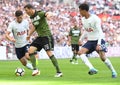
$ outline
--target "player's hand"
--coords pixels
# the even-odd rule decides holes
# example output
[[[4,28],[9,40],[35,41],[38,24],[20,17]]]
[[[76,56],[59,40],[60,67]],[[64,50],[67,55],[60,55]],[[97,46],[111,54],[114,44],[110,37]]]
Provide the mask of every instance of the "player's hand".
[[[27,36],[26,39],[29,40],[30,40],[30,36]]]
[[[101,45],[97,45],[96,48],[97,52],[98,51],[102,50]]]
[[[66,45],[71,46],[71,43],[69,42],[66,43],[68,44]]]
[[[80,46],[82,46],[82,41],[79,41],[78,44]]]
[[[14,43],[17,41],[13,38],[12,37],[10,41]]]
[[[49,21],[53,15],[51,12],[46,12],[45,16],[46,16]]]

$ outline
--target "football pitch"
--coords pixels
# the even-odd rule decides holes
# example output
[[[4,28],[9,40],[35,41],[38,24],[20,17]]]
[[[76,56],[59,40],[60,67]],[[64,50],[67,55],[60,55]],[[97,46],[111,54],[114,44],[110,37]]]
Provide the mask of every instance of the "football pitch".
[[[79,64],[71,64],[69,61],[69,59],[58,59],[58,62],[60,66],[63,73],[63,77],[57,78],[54,77],[55,73],[56,73],[54,68],[50,60],[46,59],[46,60],[43,59],[39,60],[39,62],[38,66],[41,72],[42,73],[38,76],[31,76],[32,71],[28,69],[21,65],[21,64],[18,60],[14,61],[9,60],[7,61],[0,61],[0,85],[120,85],[120,59],[119,57],[115,57],[113,58],[109,58],[114,66],[118,74],[118,77],[113,79],[112,77],[111,79],[111,72],[99,58],[89,58],[89,59],[92,63],[97,70],[98,68],[98,74],[92,75],[88,75],[88,67],[86,67],[84,63],[79,58]],[[14,72],[17,67],[20,67],[25,69],[25,75],[21,77],[19,76],[15,76]]]

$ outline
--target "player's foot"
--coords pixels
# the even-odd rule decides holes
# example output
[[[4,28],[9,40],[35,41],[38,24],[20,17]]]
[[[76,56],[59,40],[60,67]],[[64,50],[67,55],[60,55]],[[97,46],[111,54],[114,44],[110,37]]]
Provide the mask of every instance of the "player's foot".
[[[116,78],[117,77],[117,73],[116,72],[112,72],[112,78]]]
[[[27,63],[26,66],[28,69],[33,70],[33,67],[31,63]]]
[[[74,60],[70,59],[70,63],[71,62]]]
[[[90,75],[97,74],[98,70],[97,71],[94,67],[93,69],[89,69],[91,70],[87,73]]]
[[[73,62],[71,62],[71,64],[76,64]]]
[[[32,76],[40,75],[40,71],[37,69],[35,70],[33,70]]]
[[[53,77],[62,77],[63,76],[62,72],[58,72],[60,73],[55,73],[57,74]]]
[[[71,64],[75,64],[71,58],[70,62]]]
[[[78,62],[73,63],[76,64],[78,64]]]
[[[78,61],[75,61],[74,64],[78,64]]]

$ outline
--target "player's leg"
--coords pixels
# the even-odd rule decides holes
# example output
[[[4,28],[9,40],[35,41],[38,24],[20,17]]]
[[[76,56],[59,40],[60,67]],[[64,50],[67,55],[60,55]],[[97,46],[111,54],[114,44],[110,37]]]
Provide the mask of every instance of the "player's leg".
[[[54,76],[57,77],[62,77],[63,74],[62,73],[60,70],[57,60],[53,54],[52,51],[48,50],[50,51],[46,51],[48,56],[49,56],[50,59],[56,69],[56,73],[58,73]]]
[[[91,48],[93,48],[92,46],[92,44],[93,44],[95,43],[88,42],[84,44],[81,48],[78,53],[80,56],[80,57],[85,64],[85,65],[89,67],[89,72],[87,72],[91,75],[98,73],[97,72],[97,70],[96,70],[88,59],[86,55],[86,53],[90,51]],[[95,49],[92,49],[91,53],[93,50]]]
[[[76,49],[75,47],[76,53],[75,60],[75,64],[78,64],[78,58],[77,60],[78,56],[79,46],[80,45],[76,44]]]
[[[37,66],[38,64],[38,59],[39,55],[36,51],[35,53],[36,63]],[[25,55],[26,59],[30,61],[30,57],[28,51]]]
[[[27,66],[28,69],[32,69],[33,71],[33,67],[31,63],[30,62],[27,61],[29,60],[30,60],[29,56],[28,49],[30,46],[28,43],[26,46],[24,46],[22,50],[24,51],[25,56],[24,56],[27,60],[26,68]]]
[[[38,63],[39,55],[37,51],[35,55],[36,61],[36,65],[38,65]]]
[[[20,61],[22,64],[23,65],[27,68],[33,70],[33,67],[31,63],[29,63],[25,57],[22,57],[20,60]]]
[[[27,62],[28,61],[24,58],[26,57],[23,57],[19,59],[22,64],[22,65],[26,66]]]
[[[70,63],[75,64],[77,61],[77,56],[76,58],[77,54],[76,50],[73,51],[72,62]]]
[[[17,57],[20,61],[22,64],[23,65],[30,69],[33,69],[32,65],[30,64],[32,63],[28,63],[26,58],[25,55],[26,51],[25,50],[26,46],[25,46],[21,48],[15,48],[16,50],[15,49]]]
[[[26,67],[29,69],[33,70],[33,66],[32,65],[29,61],[30,60],[29,55],[28,51],[27,53],[26,51],[24,58],[25,58],[27,63],[26,62]]]
[[[27,60],[30,60],[30,57],[28,52],[24,54],[26,55],[25,56]]]
[[[74,61],[72,60],[74,60],[76,55],[75,48],[75,44],[71,44],[73,55],[71,59],[70,60],[71,63],[74,64]]]
[[[36,64],[36,60],[35,55],[36,53],[34,52],[38,49],[36,47],[32,46],[31,45],[28,51],[30,57],[30,61],[31,61],[33,67],[33,71],[32,76],[39,75],[40,73],[40,72],[37,67]]]
[[[105,57],[105,52],[103,51],[99,51],[98,54],[99,54],[101,59],[110,70],[111,70],[112,74],[112,78],[116,78],[117,77],[117,73],[113,66],[111,62],[108,58]]]
[[[71,59],[70,60],[70,61],[73,65],[75,63],[74,60],[76,60],[76,55],[77,55],[75,50],[71,52],[73,52],[73,55]]]
[[[107,52],[107,48],[105,44],[105,42],[102,38],[101,43],[101,50],[97,50],[98,53],[101,59],[111,71],[112,73],[112,78],[116,78],[117,76],[117,74],[110,60],[105,56],[105,52]]]
[[[61,71],[60,70],[57,60],[52,52],[52,51],[54,47],[54,41],[52,36],[48,37],[44,37],[43,39],[44,43],[43,41],[43,47],[46,51],[46,52],[50,59],[52,63],[56,69],[57,75],[56,73],[55,77],[61,77],[63,75]]]

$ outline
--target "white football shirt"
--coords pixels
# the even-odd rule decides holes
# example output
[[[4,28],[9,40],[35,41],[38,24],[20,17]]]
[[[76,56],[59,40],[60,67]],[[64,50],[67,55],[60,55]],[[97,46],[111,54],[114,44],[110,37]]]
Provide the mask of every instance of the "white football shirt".
[[[7,31],[11,32],[13,35],[16,41],[15,43],[15,47],[18,48],[25,46],[25,45],[29,43],[28,42],[26,39],[27,35],[27,32],[29,28],[29,22],[27,20],[23,20],[21,21],[23,22],[19,23],[15,20],[11,22],[8,27]]]
[[[104,39],[104,34],[101,27],[101,21],[99,17],[97,15],[91,14],[89,18],[87,20],[84,16],[82,19],[82,23],[85,31],[81,37],[82,40],[83,36],[85,36],[89,39],[87,40],[90,41],[98,40],[98,44],[101,44],[101,39]]]

